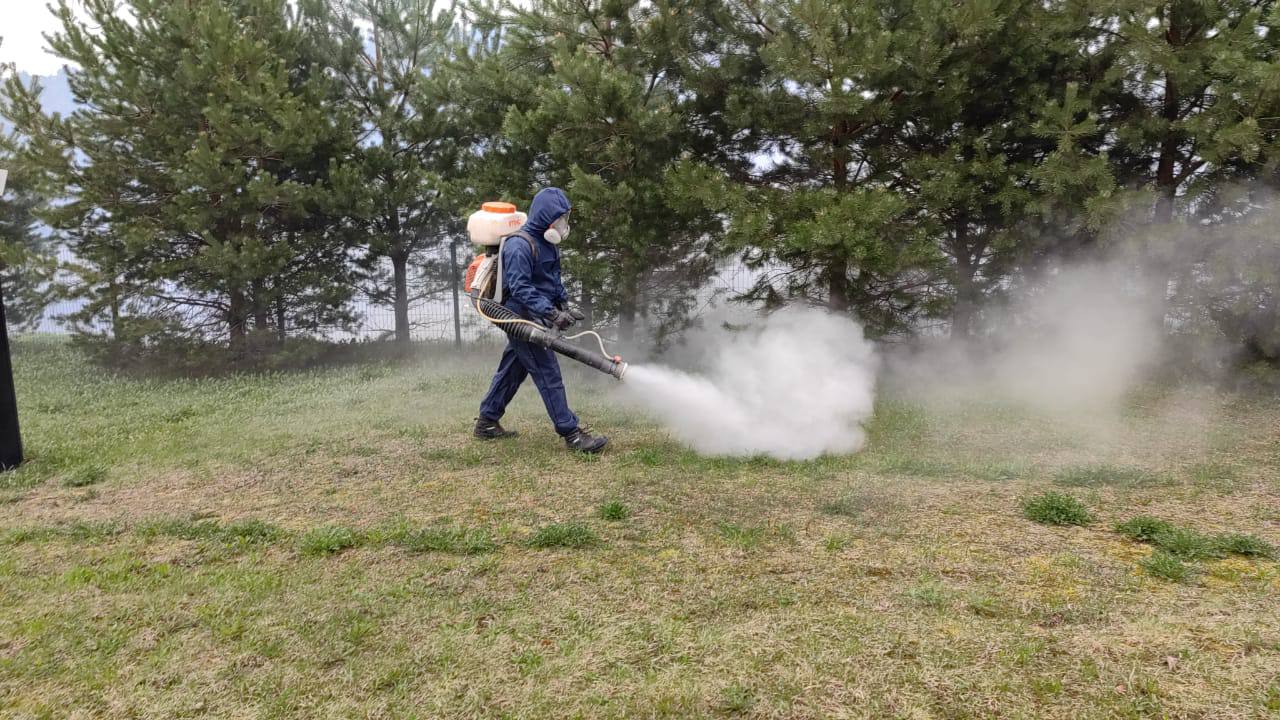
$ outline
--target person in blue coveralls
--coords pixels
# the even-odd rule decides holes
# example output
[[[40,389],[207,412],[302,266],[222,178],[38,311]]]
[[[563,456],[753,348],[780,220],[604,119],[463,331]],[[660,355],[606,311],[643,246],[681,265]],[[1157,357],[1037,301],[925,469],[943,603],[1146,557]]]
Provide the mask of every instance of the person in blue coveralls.
[[[502,305],[521,317],[561,330],[568,329],[580,316],[568,311],[567,294],[561,279],[560,243],[569,235],[569,217],[572,207],[567,195],[560,188],[548,187],[538,192],[532,201],[526,223],[504,241],[501,253],[503,289]],[[517,338],[509,338],[488,392],[482,402],[474,431],[475,437],[486,440],[513,437],[518,433],[504,429],[499,422],[526,376],[532,378],[556,430],[571,450],[599,454],[609,442],[607,437],[593,434],[569,408],[565,388],[556,355],[549,349]]]

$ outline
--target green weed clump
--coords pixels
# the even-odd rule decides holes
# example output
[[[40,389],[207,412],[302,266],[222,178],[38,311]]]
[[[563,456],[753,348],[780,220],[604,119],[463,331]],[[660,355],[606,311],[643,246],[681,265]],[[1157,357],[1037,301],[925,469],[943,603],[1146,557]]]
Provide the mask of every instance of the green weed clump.
[[[1116,526],[1117,531],[1137,541],[1147,542],[1168,553],[1187,560],[1195,560],[1220,558],[1229,553],[1248,557],[1275,558],[1276,550],[1271,544],[1253,535],[1237,533],[1229,533],[1217,535],[1205,535],[1150,516],[1139,516]]]
[[[922,582],[909,590],[908,597],[916,603],[922,606],[934,609],[942,609],[948,602],[948,592],[936,579]]]
[[[274,542],[285,535],[285,531],[278,526],[256,519],[231,522],[222,528],[221,536],[222,540],[254,544]]]
[[[969,473],[980,479],[992,482],[1007,482],[1015,480],[1027,474],[1027,468],[1021,465],[1006,463],[999,463],[987,465],[976,465],[969,468]]]
[[[733,715],[745,714],[750,711],[755,702],[754,694],[749,687],[736,683],[721,689],[719,709],[726,714]]]
[[[842,551],[848,547],[850,542],[848,537],[841,535],[831,535],[824,539],[824,547],[826,551],[834,553]]]
[[[1263,701],[1263,706],[1266,710],[1280,714],[1280,681],[1268,688]]]
[[[588,527],[584,524],[576,522],[569,523],[559,523],[548,525],[538,530],[528,541],[529,546],[536,549],[543,549],[555,547],[578,548],[594,546],[600,542],[598,536]]]
[[[599,507],[598,512],[599,516],[603,519],[613,521],[619,521],[624,520],[631,515],[631,511],[622,503],[616,500],[605,503]]]
[[[1092,522],[1092,515],[1080,501],[1069,495],[1052,492],[1047,492],[1024,500],[1022,508],[1024,516],[1032,521],[1047,525],[1070,526],[1083,526]]]
[[[1168,479],[1139,468],[1101,464],[1064,467],[1055,474],[1055,484],[1072,487],[1100,487],[1104,486],[1121,487],[1145,487],[1168,484]]]
[[[62,483],[65,487],[83,487],[99,483],[106,479],[108,471],[105,465],[97,463],[91,463],[74,468],[67,474]]]
[[[65,535],[73,540],[84,541],[98,541],[117,536],[123,532],[122,526],[116,521],[108,520],[106,521],[77,521],[65,527]]]
[[[998,599],[982,593],[971,593],[968,598],[966,605],[967,609],[977,616],[987,618],[996,618],[1003,614],[1005,611]]]
[[[787,524],[747,526],[729,522],[722,522],[717,527],[720,535],[727,543],[740,549],[746,550],[758,548],[767,541],[781,540],[786,541],[794,541],[796,532]]]
[[[1213,461],[1193,464],[1188,470],[1188,475],[1197,486],[1214,487],[1229,491],[1239,478],[1237,468],[1233,465],[1220,462]]]
[[[1115,526],[1116,531],[1136,541],[1147,542],[1153,541],[1157,535],[1175,529],[1173,524],[1163,520],[1149,516],[1138,516]]]
[[[311,530],[304,534],[299,542],[299,550],[305,555],[332,555],[360,545],[363,539],[360,533],[350,528],[342,526],[322,526]]]
[[[906,475],[929,478],[943,477],[960,473],[956,466],[948,462],[918,457],[910,455],[892,455],[883,459],[878,467],[882,473]]]
[[[57,536],[57,529],[50,527],[20,527],[6,530],[0,537],[0,544],[7,545],[16,545],[26,543],[47,541]]]
[[[1116,525],[1116,531],[1132,539],[1154,545],[1157,551],[1141,563],[1142,567],[1152,575],[1180,582],[1190,577],[1192,570],[1183,562],[1220,558],[1230,554],[1271,559],[1276,557],[1276,549],[1264,540],[1253,535],[1237,533],[1229,533],[1217,535],[1205,535],[1150,516],[1140,516]]]
[[[71,524],[12,528],[0,535],[0,544],[13,545],[47,541],[62,538],[74,541],[101,541],[123,534],[124,529],[117,521],[106,521],[78,521]]]
[[[1157,550],[1140,562],[1140,565],[1148,574],[1176,582],[1184,582],[1192,576],[1192,569],[1177,556],[1161,550]]]
[[[1253,535],[1233,533],[1216,536],[1215,541],[1217,545],[1223,552],[1250,557],[1259,557],[1274,560],[1277,556],[1277,549],[1269,543]]]
[[[718,529],[722,537],[730,544],[743,549],[748,549],[756,547],[762,543],[765,533],[765,528],[756,526],[752,527],[739,525],[735,523],[724,522],[719,525]]]
[[[1151,542],[1158,548],[1171,555],[1186,560],[1199,560],[1223,557],[1225,554],[1213,537],[1207,536],[1185,528],[1174,527],[1155,534]]]
[[[467,528],[438,527],[436,528],[408,529],[398,532],[390,538],[391,542],[412,552],[438,552],[462,555],[474,555],[492,552],[498,547],[487,530]]]
[[[160,519],[143,523],[136,528],[136,532],[143,537],[165,536],[188,540],[202,540],[235,544],[262,544],[274,542],[284,535],[284,530],[272,524],[256,519],[237,521],[225,525],[213,520],[198,521],[181,519]]]
[[[663,453],[655,448],[642,447],[633,450],[629,453],[628,460],[649,467],[656,467],[662,465],[665,461]]]

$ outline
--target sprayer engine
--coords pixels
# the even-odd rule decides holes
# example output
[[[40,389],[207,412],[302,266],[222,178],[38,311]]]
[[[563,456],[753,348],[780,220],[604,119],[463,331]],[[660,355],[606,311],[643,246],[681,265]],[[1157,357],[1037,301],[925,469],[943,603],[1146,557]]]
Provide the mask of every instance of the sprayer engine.
[[[464,288],[477,312],[511,337],[535,343],[622,380],[628,366],[619,355],[609,355],[598,333],[590,330],[566,337],[553,329],[521,317],[501,304],[502,294],[501,250],[507,238],[524,226],[526,214],[518,212],[512,203],[488,202],[468,219],[468,229],[472,242],[484,249],[471,262],[467,268]],[[586,335],[592,335],[600,345],[600,354],[585,350],[567,341]]]
[[[494,295],[497,260],[496,252],[492,255],[485,253],[479,254],[475,257],[467,268],[464,285],[464,291],[468,294],[492,299]]]

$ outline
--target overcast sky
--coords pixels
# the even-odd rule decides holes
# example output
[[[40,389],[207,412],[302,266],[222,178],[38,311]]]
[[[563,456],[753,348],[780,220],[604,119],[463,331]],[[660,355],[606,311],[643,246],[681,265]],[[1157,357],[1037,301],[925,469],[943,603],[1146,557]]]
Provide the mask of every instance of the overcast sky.
[[[40,75],[55,75],[64,63],[49,52],[43,34],[51,32],[59,27],[57,20],[47,6],[47,0],[5,0],[0,25],[0,37],[4,38],[0,46],[0,62],[13,62],[19,71]]]

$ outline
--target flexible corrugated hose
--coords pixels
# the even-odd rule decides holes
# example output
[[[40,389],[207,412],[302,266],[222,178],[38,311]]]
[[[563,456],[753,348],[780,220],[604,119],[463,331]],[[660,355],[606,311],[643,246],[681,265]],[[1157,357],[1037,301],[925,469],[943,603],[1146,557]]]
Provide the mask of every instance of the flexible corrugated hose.
[[[548,328],[520,317],[500,303],[473,293],[472,297],[477,312],[512,337],[540,345],[611,375],[621,380],[628,366],[619,356],[609,356],[602,339],[597,332],[589,330],[565,337],[554,335]],[[590,334],[598,341],[601,355],[596,355],[567,342]]]

